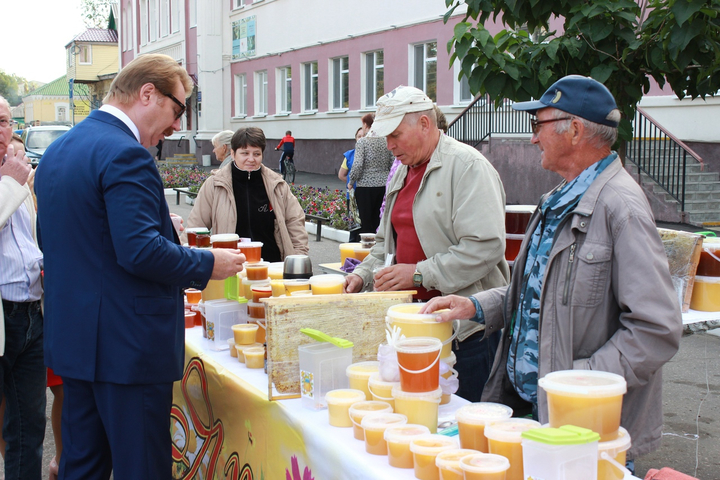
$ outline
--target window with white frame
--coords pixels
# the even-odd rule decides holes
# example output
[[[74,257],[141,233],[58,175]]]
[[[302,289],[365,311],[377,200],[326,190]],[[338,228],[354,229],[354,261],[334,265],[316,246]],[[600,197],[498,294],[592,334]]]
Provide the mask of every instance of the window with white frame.
[[[78,63],[82,65],[88,65],[92,64],[92,52],[91,45],[78,45],[79,50],[78,55]]]
[[[161,37],[165,37],[169,34],[170,24],[170,4],[169,0],[161,0],[160,19],[160,31]]]
[[[365,99],[364,106],[370,108],[375,107],[377,99],[384,94],[384,54],[382,50],[365,53]]]
[[[437,79],[437,41],[413,45],[413,69],[412,73],[413,85],[426,93],[431,100],[436,101]]]
[[[141,41],[141,45],[146,45],[148,42],[148,0],[140,0],[140,21]]]
[[[182,4],[180,0],[171,0],[171,17],[170,21],[171,25],[171,32],[174,33],[178,32],[180,29],[180,23],[179,19],[180,17],[179,13],[181,4]]]
[[[318,107],[318,61],[303,64],[303,111],[308,112],[312,112],[317,111]]]
[[[233,8],[239,8],[244,6],[245,4],[245,0],[234,0],[233,3]]]
[[[152,42],[156,41],[158,38],[158,9],[157,0],[149,0],[149,41]]]
[[[234,75],[235,109],[234,116],[239,117],[243,117],[247,115],[247,80],[245,74]]]
[[[464,76],[459,81],[459,104],[465,104],[469,103],[473,100],[473,96],[470,89],[468,77]]]
[[[332,106],[333,110],[341,110],[349,108],[349,96],[348,92],[349,80],[349,60],[347,56],[332,59]]]
[[[278,93],[277,97],[278,105],[278,113],[292,113],[292,72],[291,67],[287,67],[278,68],[277,85]]]
[[[190,28],[196,27],[197,23],[196,19],[197,17],[197,0],[189,0],[189,24]]]
[[[268,111],[268,75],[266,70],[262,71],[256,72],[255,77],[255,90],[256,94],[255,111],[255,115],[266,115]]]
[[[73,65],[72,56],[73,47],[71,47],[66,49],[67,55],[67,68],[72,68]]]

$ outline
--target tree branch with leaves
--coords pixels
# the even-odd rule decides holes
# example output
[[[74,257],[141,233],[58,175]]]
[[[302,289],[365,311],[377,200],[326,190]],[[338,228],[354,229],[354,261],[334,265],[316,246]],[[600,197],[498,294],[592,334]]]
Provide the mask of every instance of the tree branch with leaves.
[[[449,22],[458,8],[465,4],[468,9],[454,28],[454,35],[448,43],[451,65],[459,59],[461,67],[461,76],[467,76],[472,94],[488,94],[498,106],[504,98],[521,101],[537,98],[556,80],[570,74],[588,75],[606,85],[613,94],[623,115],[619,128],[620,139],[632,139],[632,121],[638,103],[649,90],[651,77],[662,87],[667,84],[679,98],[714,96],[720,88],[720,0],[595,0],[591,1],[563,0],[446,0],[447,12],[444,17],[445,23]],[[483,25],[491,18],[506,27],[493,36]],[[551,25],[561,24],[562,28],[551,30]]]

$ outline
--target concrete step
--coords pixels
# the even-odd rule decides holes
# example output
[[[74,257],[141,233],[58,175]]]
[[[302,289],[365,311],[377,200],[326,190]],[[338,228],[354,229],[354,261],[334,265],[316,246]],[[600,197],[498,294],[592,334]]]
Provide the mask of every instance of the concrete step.
[[[716,191],[702,192],[686,192],[686,202],[691,201],[709,201],[720,200],[720,190]],[[673,200],[672,196],[666,193],[665,196],[665,200],[669,201]]]
[[[720,222],[720,211],[716,210],[708,211],[710,210],[701,210],[699,211],[687,212],[689,216],[691,223],[699,225],[705,223],[711,223]]]

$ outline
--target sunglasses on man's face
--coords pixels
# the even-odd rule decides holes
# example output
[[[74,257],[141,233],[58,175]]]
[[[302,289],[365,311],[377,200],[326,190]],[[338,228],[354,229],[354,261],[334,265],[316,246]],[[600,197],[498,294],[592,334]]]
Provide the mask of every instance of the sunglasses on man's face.
[[[180,111],[176,114],[175,118],[176,120],[182,117],[186,110],[186,105],[180,101],[173,95],[169,93],[167,93],[163,94],[172,100],[172,101],[180,107]]]

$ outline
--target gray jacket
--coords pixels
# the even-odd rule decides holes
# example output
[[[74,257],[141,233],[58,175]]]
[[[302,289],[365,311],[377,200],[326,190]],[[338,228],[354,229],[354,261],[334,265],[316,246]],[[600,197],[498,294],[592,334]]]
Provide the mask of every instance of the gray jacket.
[[[671,282],[667,258],[644,194],[617,159],[591,184],[574,211],[561,224],[556,232],[542,287],[539,332],[539,378],[553,371],[573,369],[603,370],[621,375],[627,380],[628,390],[624,397],[621,423],[630,433],[632,440],[631,458],[645,454],[659,447],[662,433],[662,365],[673,357],[678,349],[682,328],[680,307]],[[526,258],[528,235],[515,264],[515,271],[509,286],[476,294],[486,319],[486,335],[509,325],[517,306]],[[506,327],[482,400],[511,404],[518,398],[508,378],[507,361],[511,331]],[[541,424],[548,422],[547,399],[544,390],[538,389],[538,407]],[[528,232],[532,232],[541,218],[539,207],[529,222]]]
[[[470,295],[474,293],[507,284],[509,268],[504,256],[504,225],[505,193],[498,174],[486,158],[475,149],[441,134],[440,139],[430,159],[412,206],[415,228],[426,259],[416,265],[423,278],[423,286],[446,294]],[[376,244],[363,262],[354,272],[362,277],[366,288],[372,288],[373,267],[382,266],[387,254],[395,253],[394,231],[391,221],[392,213],[398,193],[403,187],[408,167],[401,164],[392,180],[387,193],[386,206],[376,238]],[[463,320],[458,337],[461,341],[485,327],[474,322]]]

